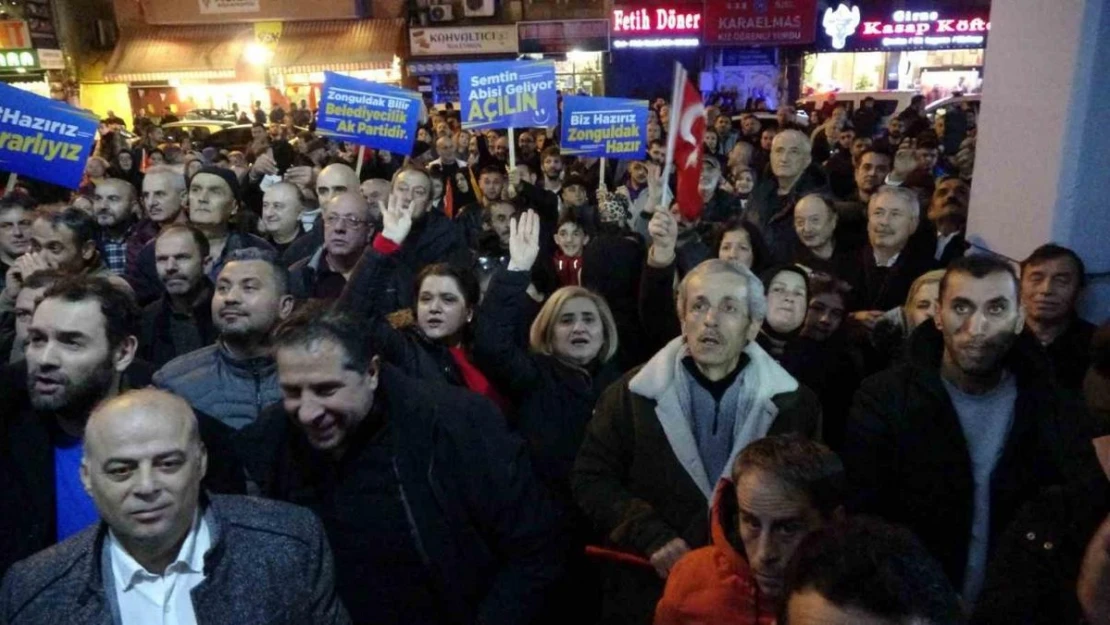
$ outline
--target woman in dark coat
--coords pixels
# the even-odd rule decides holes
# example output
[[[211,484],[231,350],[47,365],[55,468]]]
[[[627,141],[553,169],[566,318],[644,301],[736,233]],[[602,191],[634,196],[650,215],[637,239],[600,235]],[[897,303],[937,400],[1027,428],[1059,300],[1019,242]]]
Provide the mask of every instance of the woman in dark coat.
[[[386,294],[394,286],[398,262],[394,257],[401,244],[379,234],[356,266],[339,300],[340,306],[369,319],[369,340],[373,342],[384,360],[398,367],[411,377],[433,380],[465,387],[494,401],[504,410],[509,405],[471,360],[470,343],[476,310],[480,295],[478,281],[471,271],[445,263],[429,264],[417,275],[414,286],[415,300],[410,310],[395,311],[383,309],[383,303],[393,300]],[[390,206],[383,210],[384,233],[389,233],[398,216],[399,209],[390,198]]]
[[[596,571],[584,558],[583,549],[588,541],[589,525],[574,506],[569,483],[570,473],[598,397],[621,373],[614,360],[618,345],[617,327],[605,299],[588,289],[574,286],[563,287],[550,296],[531,325],[528,349],[516,340],[521,325],[528,323],[530,270],[539,252],[540,220],[534,212],[528,210],[512,228],[510,267],[494,275],[482,305],[482,324],[477,326],[473,352],[476,364],[516,403],[516,412],[511,424],[527,442],[535,471],[555,499],[566,508],[574,542],[572,556],[566,577],[546,614],[551,623],[592,622],[590,612],[598,607]]]

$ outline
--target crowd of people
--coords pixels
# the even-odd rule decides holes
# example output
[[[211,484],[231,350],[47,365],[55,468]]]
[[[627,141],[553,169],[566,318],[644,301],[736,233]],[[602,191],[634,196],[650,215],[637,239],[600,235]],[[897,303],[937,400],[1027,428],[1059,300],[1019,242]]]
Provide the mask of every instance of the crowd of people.
[[[227,153],[167,142],[162,127],[146,122],[130,146],[112,119],[80,189],[70,194],[22,179],[0,204],[0,496],[0,623],[640,624],[843,625],[1110,623],[1110,325],[1098,329],[1076,313],[1087,275],[1079,255],[1049,241],[1018,262],[973,249],[965,236],[974,158],[974,111],[956,111],[935,125],[924,116],[923,99],[886,121],[867,103],[802,128],[788,105],[769,120],[708,106],[698,216],[671,206],[664,172],[670,106],[660,99],[651,105],[643,160],[564,157],[551,129],[517,129],[512,157],[507,133],[466,131],[452,111],[431,114],[409,157],[347,145],[293,127],[306,116],[256,110],[251,148]]]

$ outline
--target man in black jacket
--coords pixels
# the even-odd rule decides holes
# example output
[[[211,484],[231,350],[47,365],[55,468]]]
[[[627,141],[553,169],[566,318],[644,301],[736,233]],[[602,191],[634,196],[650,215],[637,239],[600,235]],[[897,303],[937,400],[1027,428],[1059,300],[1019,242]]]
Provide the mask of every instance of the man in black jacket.
[[[99,522],[59,545],[12,567],[0,589],[0,621],[10,625],[55,622],[76,623],[152,623],[169,621],[202,625],[240,624],[295,625],[348,625],[351,621],[335,594],[333,560],[320,522],[309,511],[290,505],[244,497],[204,496],[201,484],[211,457],[201,439],[197,421],[186,401],[162,391],[140,390],[117,396],[98,407],[88,419],[80,468],[81,483],[95,501]]]
[[[1090,361],[1090,350],[1095,326],[1077,316],[1076,306],[1086,282],[1084,261],[1072,250],[1052,243],[1036,248],[1021,264],[1022,301],[1027,313],[1027,332],[1036,338],[1050,361],[1057,381],[1064,388],[1076,390],[1081,389]]]
[[[410,379],[378,359],[357,319],[343,312],[321,312],[308,307],[278,331],[276,353],[284,402],[268,409],[258,421],[240,432],[241,453],[251,475],[265,495],[307,506],[320,515],[337,557],[337,589],[356,623],[481,623],[492,625],[529,623],[561,568],[559,516],[534,477],[522,441],[508,434],[502,417],[492,403],[466,391]]]
[[[3,372],[0,386],[6,418],[0,420],[0,485],[0,509],[8,511],[0,515],[0,572],[17,561],[85,529],[98,518],[92,502],[77,478],[84,426],[92,408],[102,400],[124,390],[148,386],[153,369],[136,359],[138,311],[130,296],[110,284],[106,279],[81,277],[60,281],[50,288],[36,310],[28,331],[27,362],[15,363]],[[234,455],[226,448],[230,432],[210,418],[200,416],[201,436],[214,457],[209,470],[209,486],[219,492],[235,492],[243,490],[241,471],[233,466]]]
[[[913,529],[939,561],[969,607],[974,606],[995,541],[1023,503],[1049,485],[1082,480],[1101,471],[1090,442],[1100,431],[1081,404],[1061,394],[1053,383],[1045,360],[1021,333],[1024,312],[1020,305],[1018,280],[1010,266],[995,257],[975,256],[958,259],[950,266],[940,285],[940,307],[934,327],[922,323],[911,338],[908,361],[865,381],[856,396],[848,426],[843,454],[856,511],[877,514]]]
[[[155,262],[164,293],[160,299],[143,308],[138,356],[158,369],[178,356],[212,344],[218,335],[212,322],[211,307],[213,289],[203,270],[209,254],[208,241],[198,229],[184,224],[174,224],[164,228],[155,241]]]

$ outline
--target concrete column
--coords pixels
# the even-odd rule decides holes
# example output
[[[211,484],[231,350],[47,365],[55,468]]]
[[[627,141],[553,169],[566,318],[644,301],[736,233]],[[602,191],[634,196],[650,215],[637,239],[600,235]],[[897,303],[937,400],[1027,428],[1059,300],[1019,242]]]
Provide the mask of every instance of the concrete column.
[[[967,236],[977,246],[1019,261],[1036,247],[1050,241],[1075,249],[1084,260],[1091,280],[1080,313],[1095,323],[1110,318],[1110,74],[1104,62],[1110,55],[1110,0],[994,0],[991,7],[991,27],[985,61],[985,78]]]

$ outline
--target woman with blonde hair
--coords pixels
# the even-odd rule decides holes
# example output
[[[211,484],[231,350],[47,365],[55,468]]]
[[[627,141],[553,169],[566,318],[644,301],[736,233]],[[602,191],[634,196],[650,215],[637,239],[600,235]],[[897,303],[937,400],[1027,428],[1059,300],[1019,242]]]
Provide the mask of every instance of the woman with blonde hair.
[[[881,370],[903,361],[910,336],[918,326],[932,320],[939,308],[939,284],[945,273],[942,268],[924,273],[913,282],[903,305],[889,311],[879,318],[871,335],[871,341],[875,354],[874,362],[869,364],[868,370],[874,372]]]
[[[507,268],[494,275],[481,307],[482,323],[476,327],[473,349],[474,362],[517,406],[509,423],[527,442],[535,472],[565,511],[573,542],[567,573],[560,582],[545,613],[544,623],[591,622],[590,590],[597,587],[596,573],[582,555],[591,528],[572,501],[569,476],[595,405],[602,391],[622,375],[614,359],[619,344],[615,320],[604,298],[582,286],[564,286],[549,296],[531,324],[527,349],[521,338],[530,311],[535,303],[526,293],[531,282],[531,270],[539,251],[540,219],[531,209],[510,225],[510,260]]]

